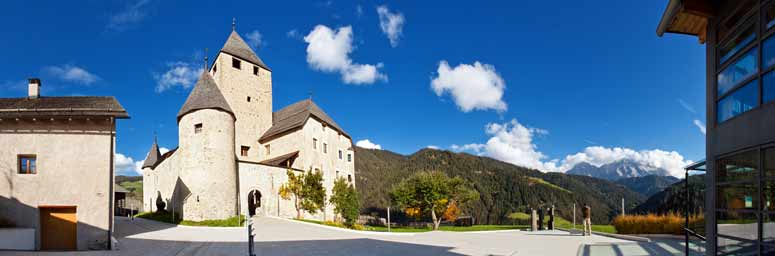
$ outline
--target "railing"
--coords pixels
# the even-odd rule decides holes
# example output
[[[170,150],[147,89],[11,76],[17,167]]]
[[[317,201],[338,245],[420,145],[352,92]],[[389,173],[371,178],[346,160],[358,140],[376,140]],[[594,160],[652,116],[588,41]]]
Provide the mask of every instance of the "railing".
[[[688,228],[684,227],[683,229],[685,233],[685,255],[704,255],[705,251],[706,241],[705,237],[692,230]]]

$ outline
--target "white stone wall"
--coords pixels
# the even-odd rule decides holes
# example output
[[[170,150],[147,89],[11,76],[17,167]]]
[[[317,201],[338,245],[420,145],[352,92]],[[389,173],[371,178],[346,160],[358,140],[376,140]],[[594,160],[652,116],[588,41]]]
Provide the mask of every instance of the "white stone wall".
[[[77,230],[77,249],[82,250],[101,245],[107,245],[110,226],[112,219],[112,199],[110,192],[113,181],[111,174],[111,161],[114,151],[114,124],[109,120],[102,119],[82,120],[56,120],[40,119],[35,121],[29,120],[0,120],[0,180],[0,216],[14,222],[17,227],[36,229],[36,248],[40,249],[39,206],[76,206]],[[18,174],[18,158],[19,154],[36,154],[37,174]]]
[[[257,209],[256,215],[275,216],[285,218],[295,218],[297,214],[293,203],[293,199],[288,200],[281,199],[278,193],[280,186],[288,182],[287,169],[253,163],[239,162],[240,194],[240,210],[241,214],[248,215],[248,194],[253,190],[258,190],[261,194],[261,207]],[[302,217],[306,219],[319,220],[333,220],[333,207],[327,206],[324,212],[317,212],[316,214],[302,213]],[[328,194],[326,199],[330,198],[330,188],[327,188]],[[302,171],[293,171],[300,175]]]
[[[221,52],[217,56],[214,66],[210,71],[236,117],[235,152],[239,160],[257,162],[263,159],[264,149],[258,141],[258,137],[265,133],[272,125],[272,85],[271,72],[260,67],[258,77],[252,73],[254,65],[241,59],[241,69],[232,68],[232,60],[234,56]],[[241,156],[241,146],[250,146],[248,157]],[[247,97],[251,97],[248,103]]]
[[[186,220],[199,221],[209,219],[223,219],[235,216],[237,212],[237,193],[238,189],[236,159],[233,151],[234,145],[234,118],[229,114],[220,110],[204,109],[190,113],[182,117],[179,123],[179,148],[168,158],[163,161],[154,169],[146,168],[144,175],[144,210],[149,211],[157,210],[155,205],[156,199],[160,195],[167,205],[165,208]],[[202,129],[201,133],[195,133],[194,125],[202,123]]]

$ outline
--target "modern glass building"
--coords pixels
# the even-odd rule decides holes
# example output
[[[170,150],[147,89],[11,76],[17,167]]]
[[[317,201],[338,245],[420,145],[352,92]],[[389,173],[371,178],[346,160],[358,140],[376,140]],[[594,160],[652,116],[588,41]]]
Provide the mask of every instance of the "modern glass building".
[[[706,222],[707,255],[775,255],[775,35],[775,0],[670,0],[657,29],[657,34],[671,33],[695,35],[706,48],[706,94],[707,108],[705,216]]]

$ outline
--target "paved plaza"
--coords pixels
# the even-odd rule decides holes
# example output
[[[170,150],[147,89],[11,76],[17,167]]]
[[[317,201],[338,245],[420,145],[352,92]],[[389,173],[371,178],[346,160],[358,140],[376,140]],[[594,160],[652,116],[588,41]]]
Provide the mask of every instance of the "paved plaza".
[[[256,255],[262,256],[275,255],[417,255],[682,255],[682,248],[680,244],[655,242],[649,243],[635,242],[594,235],[589,238],[561,231],[523,232],[519,231],[467,232],[388,233],[365,232],[345,230],[288,220],[266,217],[255,219],[258,231],[256,238]],[[29,252],[0,252],[0,255],[200,255],[247,255],[247,232],[245,228],[219,228],[178,226],[142,219],[116,218],[116,236],[120,242],[118,251],[102,252],[73,252],[69,253]]]

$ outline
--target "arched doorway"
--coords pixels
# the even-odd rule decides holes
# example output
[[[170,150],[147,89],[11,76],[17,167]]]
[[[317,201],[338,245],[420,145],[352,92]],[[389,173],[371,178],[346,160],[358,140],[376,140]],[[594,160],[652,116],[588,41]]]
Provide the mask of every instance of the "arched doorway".
[[[250,191],[247,198],[248,200],[248,212],[249,216],[253,216],[256,215],[256,210],[261,207],[261,195],[260,191],[254,189]]]

